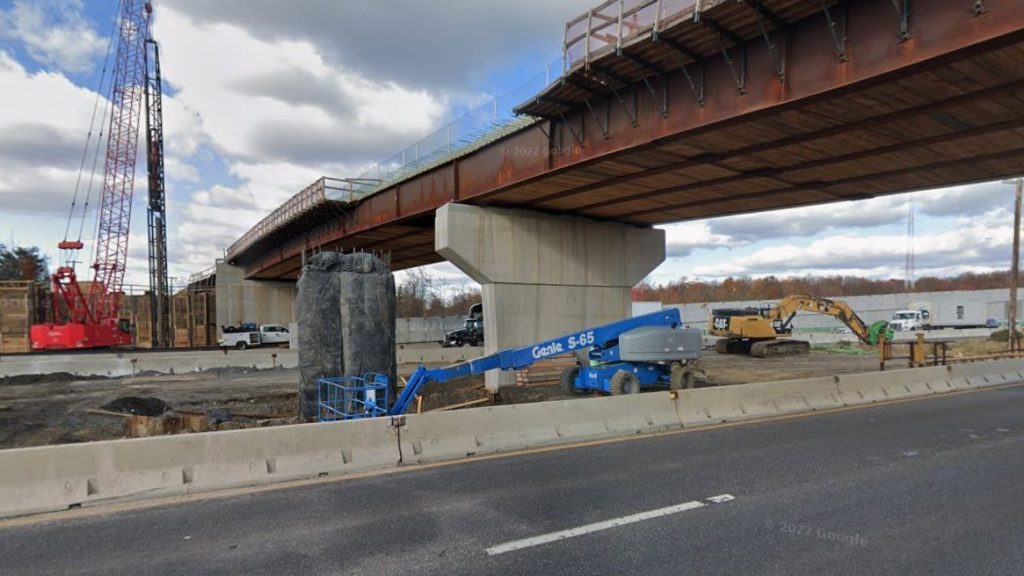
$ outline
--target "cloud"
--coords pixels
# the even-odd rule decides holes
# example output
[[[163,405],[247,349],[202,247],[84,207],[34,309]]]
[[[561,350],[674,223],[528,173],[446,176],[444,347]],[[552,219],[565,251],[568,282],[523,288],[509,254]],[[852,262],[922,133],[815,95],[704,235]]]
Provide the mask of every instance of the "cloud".
[[[949,216],[969,216],[982,214],[998,207],[1012,209],[1014,202],[1014,188],[1001,182],[989,182],[980,184],[964,186],[958,186],[920,193],[915,195],[919,212],[926,215],[938,217]]]
[[[59,73],[38,72],[31,74],[8,53],[0,50],[0,85],[4,86],[4,105],[0,107],[0,201],[5,213],[40,213],[63,214],[67,211],[73,192],[95,97],[94,93],[76,86]]]
[[[714,232],[710,221],[700,221],[658,226],[666,231],[666,258],[683,258],[690,255],[696,249],[726,247],[736,244],[736,240],[727,235]]]
[[[264,40],[233,24],[193,21],[194,15],[181,13],[163,4],[154,24],[154,34],[161,43],[165,77],[176,89],[175,97],[201,117],[203,127],[213,147],[230,162],[260,163],[283,162],[313,166],[325,163],[369,164],[406,146],[439,124],[449,105],[445,97],[420,90],[411,90],[394,81],[374,82],[346,68],[326,62],[319,47],[303,40]]]
[[[879,277],[883,276],[898,277],[903,275],[903,270],[892,265],[903,262],[906,252],[906,237],[902,235],[886,235],[840,234],[815,240],[808,245],[787,244],[762,248],[751,254],[714,264],[695,267],[693,271],[696,275],[713,277],[778,275],[783,276],[815,274],[844,274]],[[920,235],[914,240],[918,275],[930,274],[947,275],[968,267],[983,269],[1004,269],[1008,261],[1012,234],[1010,215],[1001,208],[978,217],[960,220],[957,224],[944,231]]]
[[[848,228],[869,228],[887,225],[907,219],[907,196],[888,196],[855,202],[840,202],[824,205],[787,209],[770,212],[713,219],[708,221],[711,233],[728,236],[739,242],[747,243],[783,237],[810,237],[827,231]]]
[[[104,53],[106,44],[83,13],[81,0],[36,0],[32,2],[16,0],[8,10],[0,9],[0,39],[8,38],[19,42],[34,61],[46,66],[52,66],[68,72],[88,72],[93,69],[96,58]]]
[[[415,0],[320,2],[313,0],[282,2],[275,0],[164,0],[160,5],[160,12],[169,9],[190,15],[197,24],[227,24],[245,29],[264,42],[300,41],[316,44],[328,65],[346,68],[376,82],[387,82],[399,79],[406,85],[437,90],[473,92],[478,83],[498,67],[518,64],[509,60],[529,54],[556,55],[563,41],[564,23],[592,7],[593,0],[521,0],[514,2],[426,2]],[[541,71],[549,58],[537,58],[536,70]]]

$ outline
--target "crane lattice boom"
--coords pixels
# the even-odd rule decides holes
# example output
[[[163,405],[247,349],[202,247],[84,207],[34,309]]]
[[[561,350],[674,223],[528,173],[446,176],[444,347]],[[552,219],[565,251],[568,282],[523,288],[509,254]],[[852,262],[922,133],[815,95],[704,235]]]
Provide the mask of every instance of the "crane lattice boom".
[[[93,316],[96,322],[116,321],[119,308],[118,300],[122,289],[126,265],[139,130],[146,82],[145,42],[148,37],[148,13],[144,2],[140,0],[122,0],[122,10],[119,28],[119,38],[112,87],[112,108],[96,242],[96,259],[94,265],[94,282],[90,289],[89,299],[93,306]]]
[[[159,82],[159,74],[148,75],[147,44],[152,42],[149,33],[151,6],[148,0],[121,0],[116,32],[117,46],[111,78],[109,128],[97,219],[93,283],[86,292],[79,286],[71,257],[53,275],[53,323],[31,326],[31,337],[33,350],[106,347],[131,344],[131,335],[126,324],[118,319],[126,268],[139,134],[144,107],[154,107],[159,115],[159,90],[150,98],[148,80]],[[161,207],[163,207],[162,122],[159,126],[160,145],[157,149]],[[57,247],[71,253],[83,249],[82,237],[71,241],[66,237]],[[161,270],[166,279],[166,249],[159,251],[164,263]],[[163,216],[161,212],[161,233],[163,229]],[[83,221],[87,210],[82,208]]]

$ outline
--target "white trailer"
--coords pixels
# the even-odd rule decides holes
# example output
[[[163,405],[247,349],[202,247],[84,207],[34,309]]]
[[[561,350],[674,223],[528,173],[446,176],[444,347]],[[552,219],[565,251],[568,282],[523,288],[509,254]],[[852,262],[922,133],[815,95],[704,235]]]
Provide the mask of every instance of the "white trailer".
[[[219,347],[231,347],[242,350],[252,346],[290,344],[290,333],[287,327],[275,324],[260,325],[259,331],[224,332],[218,342]]]

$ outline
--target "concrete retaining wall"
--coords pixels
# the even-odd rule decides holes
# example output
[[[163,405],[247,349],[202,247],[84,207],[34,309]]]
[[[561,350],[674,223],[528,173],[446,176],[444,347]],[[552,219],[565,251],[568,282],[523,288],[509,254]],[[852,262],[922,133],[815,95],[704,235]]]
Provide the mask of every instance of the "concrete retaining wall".
[[[398,318],[396,324],[396,344],[439,342],[443,340],[446,333],[461,329],[464,324],[464,318],[460,316],[442,316],[438,317],[412,318]]]
[[[216,314],[218,337],[221,333],[219,327],[227,325],[236,325],[243,322],[254,322],[258,324],[277,324],[288,325],[296,320],[295,309],[296,283],[291,281],[245,280],[244,269],[220,261],[216,266]]]
[[[297,351],[285,348],[261,347],[243,351],[233,350],[224,351],[156,352],[133,352],[94,354],[54,354],[0,357],[0,378],[19,375],[65,373],[81,376],[96,376],[119,377],[130,376],[145,372],[168,374],[194,372],[218,368],[242,368],[265,369],[276,367],[293,368],[297,366]]]
[[[430,365],[447,365],[483,356],[485,350],[481,347],[458,347],[452,348],[407,346],[399,345],[397,352],[398,364],[423,363]]]
[[[389,418],[326,424],[313,424],[0,451],[0,516],[18,515],[116,500],[195,492],[392,467],[402,463],[432,462],[581,441],[602,439],[895,400],[1024,381],[1024,360],[1008,360],[973,364],[680,391],[492,407],[406,416],[403,423]]]
[[[293,368],[297,367],[297,354],[295,349],[268,347],[261,347],[240,351],[232,349],[227,351],[215,350],[180,352],[133,352],[93,354],[59,354],[0,356],[0,378],[19,375],[65,373],[81,376],[125,377],[147,372],[167,374],[194,372],[219,368],[241,368],[264,369],[276,367]],[[433,365],[445,365],[479,357],[484,353],[481,347],[448,348],[399,345],[397,352],[398,363],[425,363]]]

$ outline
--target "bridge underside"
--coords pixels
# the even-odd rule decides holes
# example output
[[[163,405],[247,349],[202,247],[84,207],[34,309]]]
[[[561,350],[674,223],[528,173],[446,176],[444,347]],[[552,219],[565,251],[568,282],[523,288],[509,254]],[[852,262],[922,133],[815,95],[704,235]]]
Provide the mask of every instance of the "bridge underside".
[[[699,23],[687,17],[651,34],[595,56],[520,109],[541,121],[477,151],[375,194],[329,222],[312,222],[299,234],[268,236],[273,247],[234,256],[252,278],[292,278],[298,274],[304,248],[389,250],[396,270],[442,260],[434,250],[434,211],[446,202],[512,207],[629,223],[641,226],[848,200],[997,179],[1024,173],[1024,4],[1016,0],[957,1],[915,0],[907,19],[909,36],[900,35],[902,21],[890,0],[832,2],[826,15],[817,2],[726,2],[705,11]]]

